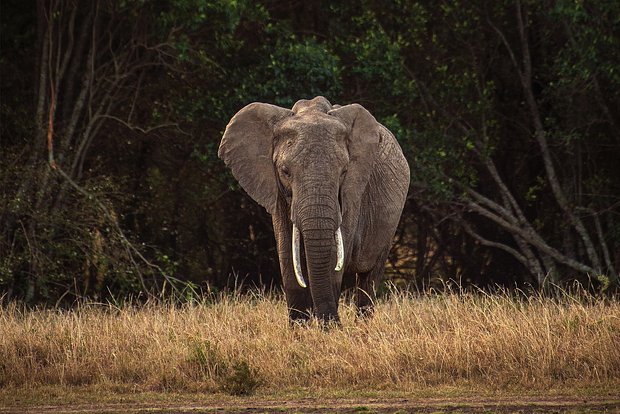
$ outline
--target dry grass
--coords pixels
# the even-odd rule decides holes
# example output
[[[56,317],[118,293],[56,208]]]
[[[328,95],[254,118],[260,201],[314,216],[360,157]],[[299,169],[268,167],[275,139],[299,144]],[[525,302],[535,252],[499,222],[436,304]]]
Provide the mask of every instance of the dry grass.
[[[224,298],[216,302],[181,306],[155,304],[117,308],[112,306],[84,305],[73,311],[50,310],[28,311],[15,304],[0,306],[0,386],[9,387],[48,385],[131,385],[140,390],[223,391],[233,394],[250,393],[258,387],[266,392],[307,387],[335,387],[341,389],[408,389],[427,386],[476,385],[502,390],[515,387],[541,389],[569,384],[579,387],[620,384],[620,304],[616,301],[564,294],[554,299],[540,297],[515,297],[508,294],[488,295],[480,293],[413,297],[401,294],[379,304],[373,318],[356,322],[353,309],[345,303],[342,308],[343,328],[325,331],[315,326],[293,329],[287,325],[285,304],[278,298],[260,296]]]

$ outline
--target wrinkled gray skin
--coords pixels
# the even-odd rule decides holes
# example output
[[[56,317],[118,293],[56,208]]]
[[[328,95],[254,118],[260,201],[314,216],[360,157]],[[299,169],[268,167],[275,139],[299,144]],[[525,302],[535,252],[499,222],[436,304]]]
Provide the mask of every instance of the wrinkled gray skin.
[[[383,276],[385,263],[407,194],[410,174],[408,165],[394,136],[360,105],[332,106],[323,96],[309,100],[299,100],[291,110],[264,103],[252,103],[240,110],[230,121],[223,136],[218,153],[247,193],[271,213],[277,245],[284,288],[291,321],[307,320],[312,313],[323,322],[339,322],[338,301],[342,286],[356,286],[355,297],[359,312],[363,314],[372,309],[374,286]],[[302,289],[295,277],[292,258],[292,223],[301,231],[303,272],[309,286]],[[340,225],[344,243],[344,268],[335,272],[337,254],[334,234]]]

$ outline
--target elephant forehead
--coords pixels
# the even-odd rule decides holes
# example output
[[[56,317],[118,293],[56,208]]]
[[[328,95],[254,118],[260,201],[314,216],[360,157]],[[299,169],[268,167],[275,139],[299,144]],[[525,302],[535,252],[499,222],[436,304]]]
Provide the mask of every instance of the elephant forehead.
[[[346,135],[347,129],[343,123],[338,119],[323,113],[312,112],[310,113],[306,112],[298,115],[287,118],[277,126],[275,131],[277,135],[287,135],[292,137],[301,136],[308,139],[317,138],[317,139],[342,138]]]
[[[292,109],[293,113],[301,113],[305,111],[320,111],[326,113],[332,109],[332,105],[327,99],[321,96],[318,96],[310,100],[303,99],[296,102]]]

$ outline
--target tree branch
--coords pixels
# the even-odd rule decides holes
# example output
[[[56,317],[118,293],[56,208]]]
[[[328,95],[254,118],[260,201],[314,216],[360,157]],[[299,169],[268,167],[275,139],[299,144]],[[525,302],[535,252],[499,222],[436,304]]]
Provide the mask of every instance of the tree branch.
[[[505,219],[475,203],[470,202],[466,205],[470,210],[478,213],[496,223],[505,229],[520,236],[529,243],[533,245],[543,252],[554,258],[556,261],[581,272],[588,274],[597,274],[596,270],[591,267],[577,261],[564,255],[557,250],[550,246],[535,233],[531,232],[505,220]]]
[[[104,114],[98,116],[98,118],[110,119],[115,121],[134,131],[137,131],[143,134],[148,134],[156,130],[164,128],[169,128],[173,127],[177,129],[187,135],[191,135],[183,131],[182,131],[177,123],[166,123],[147,128],[146,129],[135,125],[130,124],[128,121],[125,121],[115,116]]]
[[[480,235],[473,230],[470,225],[465,222],[459,224],[464,228],[466,232],[481,244],[486,246],[500,249],[508,253],[514,257],[526,267],[529,267],[529,263],[525,256],[524,256],[514,249],[507,245],[502,243],[492,241],[485,238]]]

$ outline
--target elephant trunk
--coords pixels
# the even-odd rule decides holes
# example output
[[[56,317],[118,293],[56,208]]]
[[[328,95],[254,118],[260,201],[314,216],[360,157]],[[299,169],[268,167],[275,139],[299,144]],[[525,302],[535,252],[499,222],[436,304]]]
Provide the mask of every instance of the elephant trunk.
[[[334,274],[334,232],[333,228],[314,228],[319,226],[311,224],[302,227],[307,265],[310,282],[310,288],[316,314],[318,318],[325,322],[333,321],[338,322],[338,294]],[[316,222],[314,219],[310,222]]]
[[[301,235],[305,252],[306,262],[311,294],[316,316],[324,322],[338,321],[338,312],[339,282],[335,272],[343,268],[344,254],[341,231],[339,227],[341,219],[340,209],[337,196],[337,188],[330,188],[323,183],[319,188],[314,187],[314,192],[301,193],[294,202],[293,250],[294,268],[298,283],[302,286],[306,284],[301,273],[300,247],[299,240]]]
[[[293,223],[292,236],[292,256],[295,276],[298,283],[301,287],[306,288],[307,286],[303,273],[301,262],[300,233],[298,227]],[[337,273],[342,270],[344,263],[344,245],[341,230],[339,226],[335,234],[335,238],[337,251],[337,261],[334,269]]]

